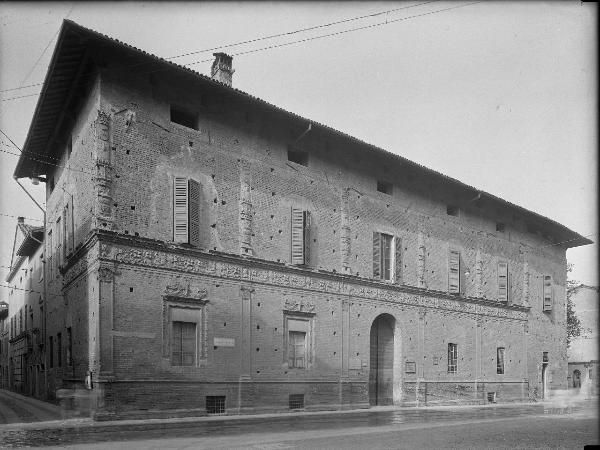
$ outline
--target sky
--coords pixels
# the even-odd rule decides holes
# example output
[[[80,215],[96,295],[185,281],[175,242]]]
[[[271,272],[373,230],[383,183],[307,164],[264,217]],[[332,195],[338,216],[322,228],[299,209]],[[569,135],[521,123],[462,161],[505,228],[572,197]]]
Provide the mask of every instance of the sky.
[[[63,17],[209,76],[212,53],[222,46],[248,41],[252,42],[218,49],[234,56],[233,86],[302,116],[327,125],[426,166],[554,220],[597,242],[597,43],[596,4],[572,1],[532,2],[309,2],[224,2],[40,3],[0,2],[0,128],[19,148],[23,145]],[[6,137],[0,134],[0,285],[8,273],[17,216],[25,216],[38,225],[43,215],[12,178],[19,152]],[[598,244],[567,250],[567,261],[574,264],[572,278],[588,285],[598,285]],[[43,185],[33,186],[27,178],[20,181],[41,204],[44,200]]]

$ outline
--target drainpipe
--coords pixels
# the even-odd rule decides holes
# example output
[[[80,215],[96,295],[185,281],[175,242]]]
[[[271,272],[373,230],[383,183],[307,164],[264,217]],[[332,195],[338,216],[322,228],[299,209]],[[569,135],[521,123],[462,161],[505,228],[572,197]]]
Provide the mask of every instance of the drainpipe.
[[[47,324],[46,320],[48,312],[47,309],[47,272],[46,268],[47,254],[47,234],[46,211],[41,206],[18,180],[16,176],[12,176],[15,181],[24,191],[35,204],[43,213],[44,234],[43,249],[43,263],[42,267],[43,271],[43,309],[44,307],[42,336],[44,349],[44,384],[45,398],[47,398],[48,392],[47,393],[48,382],[47,378],[48,368],[48,354],[45,348],[46,342],[46,332]]]

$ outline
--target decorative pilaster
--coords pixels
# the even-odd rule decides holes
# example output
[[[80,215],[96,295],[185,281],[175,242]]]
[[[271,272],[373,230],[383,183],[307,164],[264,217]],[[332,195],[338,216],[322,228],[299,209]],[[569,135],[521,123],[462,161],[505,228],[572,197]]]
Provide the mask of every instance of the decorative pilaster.
[[[350,336],[350,302],[348,298],[343,298],[342,301],[342,369],[341,378],[349,378],[349,358]]]
[[[111,194],[112,176],[112,128],[111,124],[112,120],[111,115],[98,109],[98,116],[96,124],[96,135],[97,139],[96,158],[96,175],[94,179],[96,198],[94,210],[94,228],[110,230],[114,228],[113,199]]]
[[[341,263],[342,273],[350,273],[351,240],[351,229],[349,223],[349,188],[345,188],[342,192],[341,197],[340,215],[341,213],[340,247]]]
[[[251,306],[252,294],[255,292],[253,288],[243,286],[240,288],[240,292],[242,303],[242,315],[241,319],[242,329],[242,336],[241,367],[240,380],[245,379],[247,380],[251,378],[252,365],[251,356],[252,355],[251,348],[252,343],[251,338],[251,327],[252,315]]]
[[[426,252],[423,235],[420,231],[418,234],[418,239],[417,246],[418,244],[417,263],[417,286],[420,288],[426,288],[425,277],[425,258]]]
[[[115,272],[113,266],[104,264],[99,267],[97,275],[99,297],[98,300],[98,312],[94,315],[98,318],[97,323],[96,346],[99,356],[96,365],[98,369],[99,376],[112,375],[113,369],[113,335],[112,337],[113,325],[114,295],[114,282]]]
[[[240,197],[239,210],[240,214],[239,219],[240,245],[240,254],[246,256],[252,256],[253,253],[251,241],[252,235],[252,212],[251,189],[251,180],[250,163],[244,160],[240,160],[239,168],[240,174]]]

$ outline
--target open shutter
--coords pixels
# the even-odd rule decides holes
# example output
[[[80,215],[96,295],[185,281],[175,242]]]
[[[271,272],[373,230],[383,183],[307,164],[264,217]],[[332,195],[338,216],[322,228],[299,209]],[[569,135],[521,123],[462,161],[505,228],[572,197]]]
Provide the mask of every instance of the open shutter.
[[[460,252],[456,250],[450,250],[449,255],[449,293],[460,293]]]
[[[309,211],[304,211],[304,264],[307,265],[310,263],[310,234],[311,220],[311,216]]]
[[[296,265],[301,265],[305,263],[305,247],[304,236],[305,220],[304,222],[305,215],[303,210],[292,207],[291,212],[291,264]]]
[[[395,250],[394,263],[395,277],[394,279],[396,284],[402,284],[402,241],[400,237],[396,236],[394,239]]]
[[[379,232],[374,232],[373,235],[373,277],[377,279],[381,279],[381,236]]]
[[[67,208],[68,213],[66,218],[67,236],[67,255],[71,254],[74,249],[74,219],[73,202],[73,198],[69,197]]]
[[[543,310],[546,311],[552,310],[553,297],[552,282],[552,277],[548,275],[544,276],[543,297]]]
[[[173,222],[174,236],[173,240],[177,243],[188,243],[189,229],[188,200],[188,182],[187,178],[181,177],[175,177],[174,180]]]
[[[200,199],[200,184],[191,178],[188,182],[188,215],[189,237],[189,243],[195,246],[199,246],[200,222],[200,211],[199,207]]]
[[[498,300],[502,302],[508,302],[508,266],[507,262],[498,262]]]

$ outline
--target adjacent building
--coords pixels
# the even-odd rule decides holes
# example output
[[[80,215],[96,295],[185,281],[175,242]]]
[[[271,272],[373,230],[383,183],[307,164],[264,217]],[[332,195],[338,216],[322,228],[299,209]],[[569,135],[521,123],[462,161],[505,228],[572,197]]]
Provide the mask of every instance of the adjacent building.
[[[10,287],[8,291],[8,301],[3,303],[0,313],[0,387],[40,398],[46,398],[45,386],[44,345],[43,333],[44,319],[43,288],[44,281],[43,260],[44,227],[28,225],[20,216],[15,231],[11,268],[5,280]]]
[[[571,297],[575,314],[580,321],[581,333],[579,337],[573,339],[568,349],[568,380],[569,388],[579,389],[583,388],[585,394],[597,395],[599,391],[598,371],[599,367],[598,344],[598,316],[599,288],[582,284],[572,289]]]
[[[51,398],[57,390],[77,392],[79,405],[98,419],[158,414],[187,415],[268,411],[367,408],[371,405],[404,405],[506,401],[545,396],[549,390],[567,387],[565,280],[567,248],[592,242],[547,218],[311,120],[293,114],[232,87],[231,57],[217,52],[210,78],[73,23],[64,21],[15,175],[39,179],[47,185],[45,333],[47,389]]]

